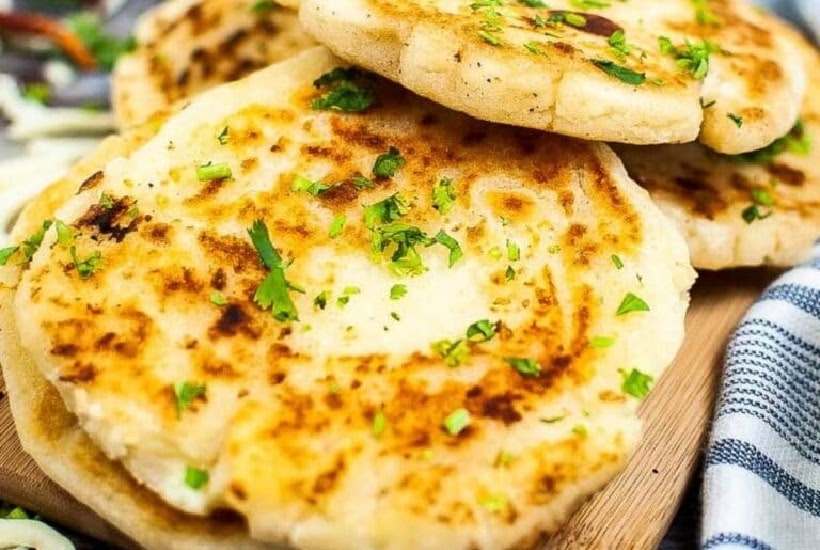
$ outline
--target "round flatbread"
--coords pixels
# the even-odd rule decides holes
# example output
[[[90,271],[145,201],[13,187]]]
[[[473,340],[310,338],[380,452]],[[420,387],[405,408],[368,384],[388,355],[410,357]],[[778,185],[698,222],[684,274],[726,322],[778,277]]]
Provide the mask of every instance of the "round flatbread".
[[[749,151],[766,145],[789,130],[796,118],[805,89],[805,72],[779,31],[785,24],[740,0],[714,0],[710,2],[638,0],[585,2],[560,0],[546,2],[502,0],[472,1],[411,0],[303,0],[300,10],[301,21],[311,34],[341,57],[374,71],[444,105],[485,120],[547,130],[587,139],[638,144],[689,142],[697,138],[715,150],[731,154]]]
[[[142,15],[136,30],[138,49],[118,61],[113,75],[112,103],[118,127],[129,128],[146,120],[153,114],[197,93],[222,83],[238,79],[260,68],[287,58],[304,49],[315,46],[315,42],[303,31],[295,12],[284,8],[275,2],[261,0],[171,0]]]
[[[301,549],[417,549],[434,540],[437,547],[496,549],[522,547],[557,529],[574,507],[621,469],[640,438],[636,407],[679,347],[693,274],[683,240],[606,146],[528,130],[493,126],[444,109],[389,83],[345,66],[321,47],[197,97],[130,156],[114,159],[61,208],[29,265],[20,271],[26,247],[12,255],[4,271],[17,272],[13,311],[1,310],[22,347],[2,343],[4,369],[33,364],[53,385],[98,447],[171,506],[198,515],[228,508],[246,517],[251,538]],[[168,547],[167,532],[135,529],[129,501],[94,509],[150,549]],[[153,503],[139,514],[162,513],[168,506]]]
[[[642,147],[620,145],[615,147],[632,177],[649,191],[654,201],[673,219],[688,241],[693,264],[698,268],[711,269],[762,265],[789,266],[798,264],[806,259],[814,242],[820,235],[820,98],[815,92],[807,95],[799,123],[786,135],[765,148],[748,154],[733,156],[718,155],[696,144]],[[802,41],[795,44],[793,52],[806,55],[812,90],[820,90],[820,55],[815,47]]]

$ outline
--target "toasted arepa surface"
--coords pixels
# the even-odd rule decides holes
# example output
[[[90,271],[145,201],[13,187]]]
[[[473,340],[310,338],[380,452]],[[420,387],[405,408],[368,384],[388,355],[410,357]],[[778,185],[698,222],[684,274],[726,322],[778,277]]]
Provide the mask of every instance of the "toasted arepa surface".
[[[646,147],[616,145],[616,150],[633,178],[648,190],[653,199],[676,223],[688,241],[694,267],[709,269],[764,265],[785,266],[795,265],[806,259],[815,240],[820,237],[820,95],[820,52],[813,46],[802,41],[794,46],[794,53],[805,53],[809,69],[811,91],[805,99],[800,120],[787,134],[763,149],[747,154],[732,156],[719,155],[698,144],[670,145]]]
[[[138,49],[118,61],[113,76],[112,102],[118,125],[122,128],[129,128],[146,120],[153,114],[197,93],[222,83],[240,78],[257,69],[287,58],[315,44],[299,24],[296,13],[275,3],[252,0],[171,0],[142,15],[136,30]]]
[[[585,2],[563,0],[528,2],[508,0],[471,1],[417,0],[303,0],[299,15],[307,31],[341,57],[374,71],[444,105],[485,120],[548,130],[587,139],[640,144],[689,142],[697,138],[714,149],[728,154],[761,148],[785,133],[796,119],[805,88],[804,68],[791,54],[779,31],[786,25],[741,0],[716,0],[700,3],[689,0],[645,0]],[[702,110],[702,103],[714,103],[712,109]]]
[[[322,47],[203,94],[171,118],[142,146],[86,178],[79,193],[59,208],[38,252],[23,270],[25,243],[2,268],[15,292],[14,316],[23,351],[57,390],[99,448],[172,506],[196,515],[227,507],[246,517],[252,538],[301,549],[519,548],[556,529],[577,504],[621,469],[640,437],[637,404],[680,347],[692,273],[684,240],[606,146],[518,128],[494,126],[442,108],[374,76],[349,69]]]

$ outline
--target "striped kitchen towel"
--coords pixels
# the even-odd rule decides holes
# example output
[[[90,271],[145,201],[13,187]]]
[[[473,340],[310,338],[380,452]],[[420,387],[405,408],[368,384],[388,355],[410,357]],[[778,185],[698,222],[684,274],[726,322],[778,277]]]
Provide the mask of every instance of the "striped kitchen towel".
[[[718,403],[707,457],[703,493],[702,549],[820,550],[820,245],[819,241],[811,261],[786,273],[766,290],[740,323],[727,348],[722,392]]]

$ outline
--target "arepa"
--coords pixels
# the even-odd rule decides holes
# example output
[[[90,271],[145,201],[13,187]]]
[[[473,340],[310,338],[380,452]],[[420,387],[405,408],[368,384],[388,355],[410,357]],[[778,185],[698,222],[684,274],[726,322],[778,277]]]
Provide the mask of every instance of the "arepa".
[[[807,94],[800,119],[788,133],[761,150],[734,156],[719,155],[697,144],[643,147],[619,145],[615,147],[632,177],[649,191],[652,198],[675,223],[687,239],[694,267],[710,269],[765,265],[784,266],[796,265],[806,259],[813,243],[820,234],[820,97],[816,92]],[[820,52],[813,46],[801,40],[795,42],[792,56],[806,56],[811,89],[820,91]]]
[[[759,149],[786,133],[796,120],[806,85],[805,69],[781,32],[787,25],[742,0],[642,0],[616,1],[556,0],[544,1],[482,0],[302,0],[299,17],[308,32],[342,58],[376,72],[446,106],[489,121],[541,129],[586,139],[639,144],[688,142],[697,139],[719,152],[734,154]]]
[[[112,105],[119,128],[129,128],[146,120],[155,113],[168,108],[176,102],[224,82],[238,79],[257,69],[287,58],[316,44],[303,31],[294,11],[282,7],[276,2],[261,0],[169,0],[142,15],[136,30],[137,50],[119,59],[113,75]]]
[[[171,507],[198,516],[228,507],[246,519],[251,539],[301,549],[518,549],[557,529],[570,512],[625,465],[641,434],[635,409],[680,346],[693,273],[684,241],[606,145],[486,123],[447,110],[347,65],[320,47],[199,96],[160,127],[156,135],[76,182],[80,190],[43,223],[25,212],[16,235],[34,233],[4,253],[0,348],[16,417],[43,428],[39,404],[54,404],[54,395],[23,401],[43,375],[54,386],[83,429],[111,461],[92,462],[93,450],[71,422],[31,432],[27,447],[50,475],[147,548],[209,548],[233,536],[231,548],[257,547],[235,531],[220,534],[220,520],[203,520],[199,532],[183,520],[179,534],[167,527]],[[70,469],[42,451],[59,435],[73,441]],[[115,501],[99,499],[98,477],[114,490]],[[125,467],[132,477],[133,495],[122,495]],[[165,501],[150,498],[139,482]]]

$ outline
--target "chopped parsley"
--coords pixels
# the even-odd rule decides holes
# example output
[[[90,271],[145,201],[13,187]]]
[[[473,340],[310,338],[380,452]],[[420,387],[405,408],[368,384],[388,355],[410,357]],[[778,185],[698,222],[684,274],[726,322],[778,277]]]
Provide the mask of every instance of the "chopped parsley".
[[[315,306],[324,311],[331,296],[331,292],[328,290],[324,290],[319,294],[315,297],[313,302]]]
[[[586,426],[582,424],[578,424],[574,426],[573,426],[571,432],[581,437],[587,437],[588,433],[588,430]]]
[[[464,340],[461,339],[453,341],[445,339],[432,343],[430,348],[441,357],[449,367],[456,367],[463,363],[469,356],[469,348]]]
[[[711,11],[708,4],[709,0],[690,0],[695,7],[695,15],[696,20],[699,25],[720,25],[721,23],[720,19]]]
[[[621,259],[618,255],[613,254],[611,257],[611,260],[613,264],[618,270],[623,269],[624,265]]]
[[[508,265],[505,271],[505,281],[510,282],[508,281],[513,281],[516,277],[516,273],[515,269]]]
[[[443,426],[449,435],[453,436],[457,436],[466,428],[470,425],[471,419],[469,411],[464,408],[459,408],[446,416],[443,422]]]
[[[619,305],[616,312],[616,316],[624,315],[633,312],[641,312],[650,311],[649,305],[641,298],[631,293],[628,293]]]
[[[406,164],[406,160],[400,154],[399,150],[395,147],[391,146],[387,152],[379,155],[376,160],[372,171],[374,176],[386,178],[393,177],[398,170]]]
[[[676,60],[677,65],[687,72],[694,78],[698,80],[702,80],[707,76],[709,69],[709,56],[717,50],[716,46],[705,40],[699,43],[692,43],[687,40],[682,47],[676,47],[668,37],[662,36],[659,39],[659,46],[662,53],[671,57]]]
[[[606,73],[617,78],[623,82],[633,85],[638,85],[642,84],[646,81],[646,77],[645,73],[640,73],[628,68],[607,60],[592,60],[593,64]]]
[[[267,13],[282,6],[273,0],[257,0],[251,7],[251,11],[255,14],[259,15]]]
[[[568,416],[565,414],[561,415],[559,415],[540,419],[540,422],[548,424],[551,424],[559,422],[565,419]]]
[[[743,125],[744,120],[743,117],[734,113],[727,113],[727,118],[728,118],[740,129]]]
[[[708,109],[712,107],[716,104],[716,100],[707,101],[702,97],[699,98],[699,103],[700,107],[704,110]]]
[[[112,209],[114,206],[114,202],[110,196],[106,192],[102,192],[99,199],[98,204],[104,208],[108,209]]]
[[[343,289],[342,294],[336,301],[337,307],[343,308],[349,303],[351,295],[352,296],[361,294],[361,289],[357,287],[353,286],[348,286]]]
[[[209,473],[205,470],[193,468],[187,466],[184,480],[186,485],[193,490],[200,490],[208,484],[209,480]]]
[[[394,284],[390,290],[390,296],[391,300],[398,300],[402,298],[407,295],[407,286],[403,284]]]
[[[45,220],[39,230],[25,240],[18,246],[14,246],[0,249],[0,266],[6,265],[12,256],[19,251],[24,255],[24,264],[31,262],[33,256],[41,246],[46,233],[53,223],[52,220]]]
[[[214,292],[210,294],[209,299],[212,304],[219,306],[225,306],[228,302],[224,295],[218,292]]]
[[[610,7],[611,3],[607,1],[603,0],[570,0],[570,5],[576,8],[581,9],[601,9]]]
[[[351,181],[352,183],[357,190],[360,190],[374,187],[374,183],[372,179],[366,177],[360,174],[352,176]]]
[[[182,381],[174,383],[173,388],[176,403],[177,417],[181,416],[182,412],[190,408],[194,400],[200,397],[206,397],[207,387],[205,383],[201,383]]]
[[[19,250],[18,246],[9,247],[0,249],[0,266],[5,266],[10,258]]]
[[[616,338],[611,336],[595,336],[590,340],[589,347],[596,349],[602,349],[611,347],[616,342]]]
[[[789,132],[784,136],[777,139],[767,146],[752,152],[735,155],[728,157],[733,160],[755,164],[767,165],[772,163],[776,157],[783,153],[787,152],[803,156],[809,154],[812,144],[811,137],[806,130],[802,120],[798,120]]]
[[[497,332],[497,324],[493,323],[486,319],[477,321],[469,326],[466,333],[467,338],[470,342],[477,343],[486,342],[492,339]]]
[[[437,210],[442,215],[446,215],[452,209],[455,204],[456,198],[456,192],[451,178],[442,177],[434,184],[432,194],[432,202],[433,208]]]
[[[418,246],[429,247],[437,241],[429,237],[418,227],[403,223],[393,223],[373,228],[372,247],[375,252],[382,253],[390,247],[396,246],[391,256],[390,268],[396,274],[401,276],[412,275],[419,275],[427,270],[416,248]],[[451,259],[455,252],[451,251]]]
[[[446,233],[441,229],[436,236],[435,240],[450,251],[448,262],[448,267],[453,267],[458,260],[463,256],[463,252],[457,240]]]
[[[517,244],[513,242],[508,239],[506,242],[507,257],[509,261],[514,262],[519,261],[521,256],[520,252],[520,248]]]
[[[269,272],[255,293],[254,302],[263,309],[271,309],[273,317],[280,321],[293,321],[298,320],[298,313],[295,305],[291,299],[289,293],[291,286],[285,278],[284,267],[281,256],[273,247],[266,224],[261,220],[256,220],[248,232],[254,246],[262,262]]]
[[[479,504],[490,512],[499,513],[504,512],[508,506],[507,498],[503,495],[499,494],[492,494],[484,497],[479,500]]]
[[[521,4],[530,7],[536,7],[545,8],[549,6],[542,0],[517,0]]]
[[[328,231],[330,238],[336,238],[340,236],[343,232],[346,222],[346,216],[343,214],[339,214],[333,218]]]
[[[228,144],[227,143],[229,139],[229,130],[227,126],[224,126],[217,137],[218,142],[222,145]]]
[[[345,68],[337,67],[315,80],[314,85],[317,89],[330,88],[327,92],[312,101],[311,108],[315,110],[336,110],[346,112],[361,112],[370,107],[375,102],[375,93],[369,85],[361,84],[363,73],[355,68]]]
[[[523,377],[536,377],[540,376],[542,369],[540,365],[534,360],[527,358],[508,357],[503,359],[506,363],[520,373]]]
[[[72,246],[69,251],[75,268],[77,271],[81,279],[85,280],[90,278],[97,270],[101,268],[103,262],[100,251],[96,251],[85,259],[84,260],[80,260],[77,254],[76,247]]]
[[[365,224],[369,229],[373,229],[380,223],[387,224],[397,221],[409,211],[409,206],[405,200],[398,194],[394,194],[386,199],[371,205],[364,207],[364,214]]]
[[[634,368],[629,372],[622,370],[620,372],[623,379],[621,390],[626,394],[633,397],[641,399],[647,396],[650,390],[650,384],[654,381],[652,377]]]
[[[774,206],[775,202],[774,198],[770,191],[765,189],[755,189],[751,191],[752,204],[745,208],[741,213],[743,219],[748,225],[757,220],[762,220],[770,217],[773,213],[772,207]],[[765,212],[760,209],[762,208],[768,209]]]
[[[55,227],[57,235],[57,244],[63,248],[68,248],[74,241],[76,237],[76,233],[70,227],[60,220],[55,220]]]
[[[539,55],[545,55],[547,54],[543,51],[538,43],[532,41],[528,41],[523,45],[525,49],[534,54]]]
[[[485,43],[495,46],[500,45],[502,41],[500,36],[503,32],[502,24],[504,23],[504,18],[496,9],[504,4],[504,0],[475,0],[470,6],[473,11],[482,15],[483,19],[480,29],[477,33]]]
[[[583,15],[571,12],[561,12],[557,13],[552,13],[546,21],[536,15],[535,22],[536,27],[546,26],[548,24],[553,27],[557,27],[564,23],[576,28],[584,28],[588,22]]]
[[[625,31],[622,29],[616,29],[608,39],[608,43],[615,56],[622,60],[626,59],[627,55],[631,52],[632,48],[627,42]]]
[[[291,186],[291,190],[299,192],[306,192],[314,196],[318,196],[331,188],[331,185],[323,183],[318,181],[314,181],[302,175],[297,175]]]
[[[228,178],[232,177],[232,172],[230,166],[226,163],[215,163],[209,162],[196,168],[196,174],[199,181],[209,181]]]
[[[383,435],[386,429],[387,425],[387,420],[385,415],[383,411],[379,410],[375,414],[372,422],[371,431],[374,437],[379,438]]]

